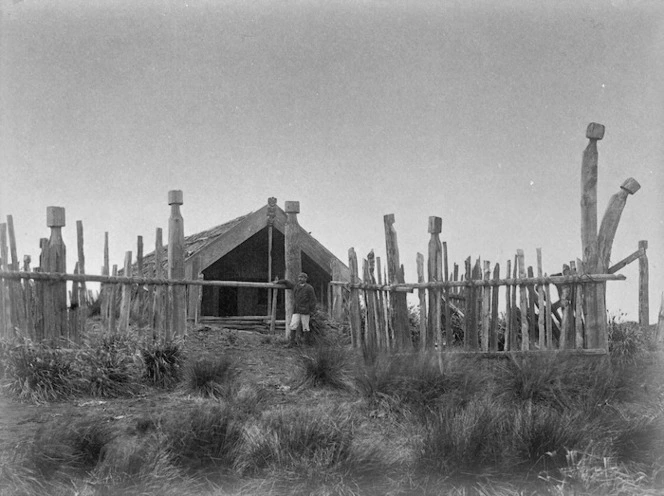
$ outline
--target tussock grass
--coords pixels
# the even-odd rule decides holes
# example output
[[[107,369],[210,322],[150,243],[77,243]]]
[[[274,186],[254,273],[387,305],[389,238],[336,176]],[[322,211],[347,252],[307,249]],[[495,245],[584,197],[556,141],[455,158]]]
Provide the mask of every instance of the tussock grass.
[[[144,366],[144,378],[147,383],[153,386],[163,388],[169,388],[174,386],[180,381],[182,373],[182,369],[185,357],[181,346],[177,343],[172,343],[163,345],[157,344],[141,350],[141,354]]]
[[[218,468],[230,468],[234,463],[243,440],[244,418],[233,408],[227,404],[203,402],[192,405],[184,411],[172,412],[163,416],[161,420],[161,431],[164,436],[168,452],[177,466],[189,470],[207,469],[211,467]]]
[[[27,458],[28,466],[47,478],[53,477],[59,473],[69,474],[74,473],[86,473],[92,471],[100,460],[106,447],[114,438],[116,434],[108,421],[95,416],[88,416],[74,421],[70,418],[65,418],[52,425],[45,426],[38,431]]]
[[[183,387],[186,392],[196,394],[203,397],[210,398],[224,398],[230,396],[235,386],[236,380],[239,374],[238,368],[234,360],[228,355],[224,355],[217,357],[205,357],[197,360],[187,365],[184,369],[184,380]]]
[[[327,386],[332,388],[341,390],[350,389],[352,385],[350,377],[350,363],[347,350],[339,346],[322,345],[318,345],[301,353],[299,357],[299,371],[296,382],[297,387],[316,387]]]
[[[356,377],[358,388],[368,401],[371,407],[397,413],[407,411],[423,413],[440,405],[464,405],[482,390],[486,388],[488,378],[483,367],[476,367],[477,363],[472,360],[452,356],[447,357],[442,372],[436,356],[432,354],[413,353],[400,355],[379,355],[373,366],[368,366],[360,370]]]
[[[259,421],[248,426],[245,435],[246,442],[244,451],[236,464],[237,471],[244,474],[254,474],[266,470],[272,473],[281,472],[283,477],[297,480],[301,479],[324,478],[334,472],[346,473],[350,471],[360,471],[375,463],[375,457],[366,450],[353,450],[353,442],[355,434],[353,415],[338,409],[327,413],[319,409],[283,408],[274,411],[266,412]]]

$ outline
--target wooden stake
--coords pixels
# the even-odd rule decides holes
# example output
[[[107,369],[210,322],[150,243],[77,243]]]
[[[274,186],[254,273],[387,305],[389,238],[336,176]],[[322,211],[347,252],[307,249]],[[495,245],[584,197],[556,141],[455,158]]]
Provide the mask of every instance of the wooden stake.
[[[498,318],[499,296],[500,286],[496,286],[492,288],[491,317],[491,324],[489,332],[489,347],[490,351],[494,352],[498,351]],[[496,262],[493,273],[493,280],[496,281],[500,279],[500,264]]]
[[[540,351],[546,349],[546,321],[545,314],[546,316],[544,297],[544,292],[542,284],[537,286],[538,306],[538,343]],[[542,261],[542,248],[536,248],[537,266],[537,273],[538,277],[542,277],[543,272]]]
[[[482,317],[481,326],[482,331],[481,344],[482,351],[489,352],[489,334],[491,315],[491,287],[481,287],[482,301]],[[488,280],[491,278],[490,261],[484,261],[484,280]]]
[[[168,202],[171,208],[169,223],[168,264],[170,279],[185,280],[185,268],[184,261],[185,257],[184,234],[184,222],[180,211],[180,207],[183,203],[183,193],[179,190],[172,190],[168,192]],[[184,286],[174,286],[169,289],[172,295],[171,316],[171,325],[172,337],[177,340],[183,338],[186,332],[186,290]]]
[[[301,249],[299,237],[300,228],[298,222],[297,215],[300,211],[300,205],[298,201],[287,201],[285,204],[285,211],[287,216],[285,226],[285,279],[292,282],[297,280],[298,275],[302,271],[301,264]],[[285,293],[286,339],[291,339],[290,323],[292,318],[293,310],[293,290],[286,290]]]
[[[521,322],[521,350],[526,351],[530,349],[529,323],[527,318],[528,310],[527,288],[524,284],[520,284],[520,300]],[[524,251],[521,249],[517,249],[517,260],[520,279],[526,277],[526,273],[524,257]]]
[[[419,307],[419,320],[420,344],[421,350],[423,351],[433,347],[432,341],[427,335],[427,314],[426,291],[425,289],[418,289]],[[416,256],[416,264],[417,268],[418,282],[424,282],[424,255],[418,252]]]
[[[443,252],[440,237],[442,230],[442,218],[434,216],[429,216],[428,231],[431,235],[428,247],[428,282],[438,282],[443,280]],[[441,292],[439,289],[429,290],[429,310],[428,325],[425,332],[426,336],[425,342],[428,348],[433,348],[434,338],[438,344],[438,350],[441,351],[443,346],[441,314]]]
[[[638,242],[639,250],[643,252],[645,255],[639,258],[639,325],[646,328],[649,326],[649,266],[646,251],[648,247],[648,241],[642,240]]]
[[[121,308],[120,313],[119,328],[119,332],[123,334],[127,334],[129,330],[129,326],[131,310],[131,302],[132,288],[131,284],[124,284],[122,287]],[[124,274],[127,278],[132,276],[132,252],[128,250],[125,254],[124,267]]]
[[[512,296],[512,292],[514,288],[510,285],[506,285],[506,310],[505,315],[506,323],[506,327],[504,339],[504,351],[509,351],[512,349],[511,344],[513,319],[512,318],[512,306],[511,302]],[[509,277],[511,273],[511,260],[507,260],[506,265],[507,277]]]
[[[412,348],[412,342],[409,335],[409,328],[407,298],[404,293],[395,292],[390,295],[390,301],[393,313],[393,329],[396,349],[405,350]],[[388,275],[389,283],[404,283],[403,274],[399,260],[399,252],[397,240],[397,235],[394,225],[395,219],[394,214],[386,214],[384,218]]]
[[[359,348],[361,341],[361,318],[360,313],[359,290],[355,289],[351,289],[350,300],[350,306],[349,310],[350,316],[351,340],[353,348]],[[355,283],[359,282],[358,272],[357,257],[354,248],[350,248],[348,252],[349,260],[350,277],[351,283]],[[287,328],[288,326],[288,319],[287,321]]]

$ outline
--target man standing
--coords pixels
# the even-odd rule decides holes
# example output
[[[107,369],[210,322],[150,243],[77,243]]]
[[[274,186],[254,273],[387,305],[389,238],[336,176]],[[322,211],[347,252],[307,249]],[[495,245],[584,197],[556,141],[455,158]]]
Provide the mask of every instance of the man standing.
[[[307,281],[308,277],[306,273],[303,272],[298,275],[298,280],[297,285],[284,279],[276,282],[283,284],[293,291],[293,315],[289,326],[290,330],[290,340],[288,346],[291,347],[296,346],[296,334],[301,323],[306,342],[310,342],[310,320],[311,314],[315,313],[317,301],[314,289]]]

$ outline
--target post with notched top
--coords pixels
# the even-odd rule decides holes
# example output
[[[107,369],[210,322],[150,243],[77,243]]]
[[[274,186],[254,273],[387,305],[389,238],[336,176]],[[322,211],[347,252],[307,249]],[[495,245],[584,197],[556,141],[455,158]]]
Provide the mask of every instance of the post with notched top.
[[[295,281],[301,271],[301,250],[299,236],[300,229],[296,215],[300,212],[300,206],[299,201],[285,201],[285,212],[287,216],[285,226],[285,279],[289,281]],[[293,292],[290,290],[285,290],[285,314],[286,318],[285,325],[286,338],[291,339],[290,323],[293,312]]]
[[[182,216],[180,211],[180,207],[183,203],[183,194],[181,190],[172,190],[168,192],[168,202],[171,207],[171,214],[169,220],[168,267],[168,271],[169,279],[184,280],[185,276],[184,257],[184,225]],[[171,336],[176,339],[184,337],[186,329],[186,288],[182,285],[171,286],[172,293]]]
[[[67,336],[68,325],[67,318],[67,287],[65,281],[47,281],[44,286],[44,308],[43,312],[44,326],[44,337],[49,344],[54,345]],[[66,248],[62,236],[62,229],[65,225],[65,211],[63,207],[47,207],[47,225],[51,230],[50,237],[44,251],[42,263],[44,271],[50,273],[66,273]]]

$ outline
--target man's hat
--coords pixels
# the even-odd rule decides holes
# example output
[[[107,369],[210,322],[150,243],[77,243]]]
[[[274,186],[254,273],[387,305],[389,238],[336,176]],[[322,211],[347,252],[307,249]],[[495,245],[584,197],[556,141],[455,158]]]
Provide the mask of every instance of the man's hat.
[[[304,272],[301,272],[298,277],[302,277],[302,276],[306,279],[308,279],[308,275]]]

